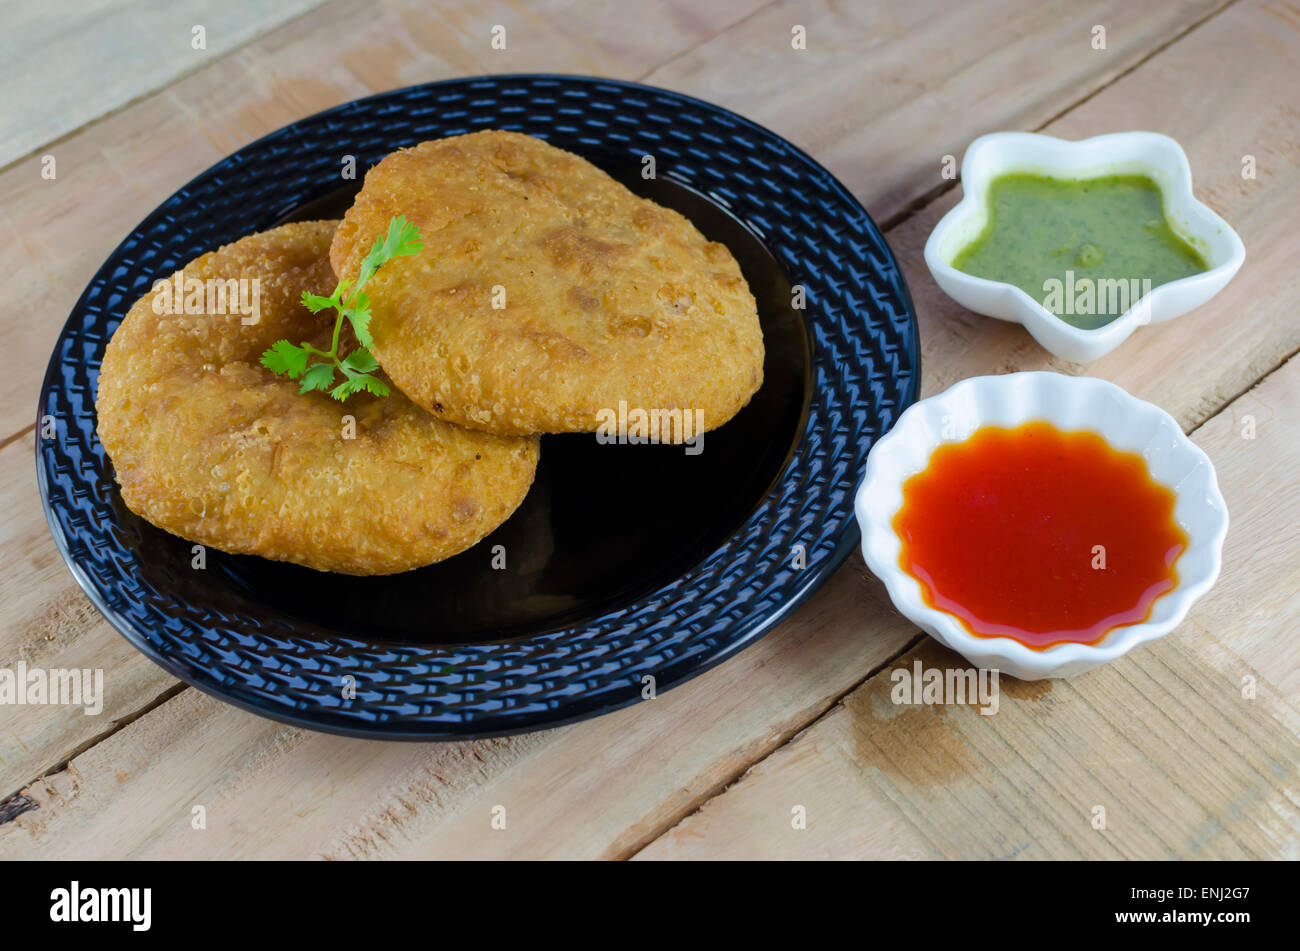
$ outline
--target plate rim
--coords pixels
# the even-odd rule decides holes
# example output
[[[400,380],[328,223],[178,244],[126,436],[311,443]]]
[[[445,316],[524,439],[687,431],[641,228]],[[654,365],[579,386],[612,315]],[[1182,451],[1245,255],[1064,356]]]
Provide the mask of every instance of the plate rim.
[[[614,87],[668,97],[717,114],[775,141],[819,173],[844,202],[859,212],[896,273],[896,284],[910,331],[903,344],[912,372],[904,385],[894,420],[919,397],[922,370],[919,328],[915,305],[896,254],[860,200],[828,169],[797,145],[772,130],[725,107],[685,93],[633,81],[570,73],[517,72],[446,78],[373,93],[295,119],[220,157],[162,200],[131,229],[92,274],[61,327],[43,377],[38,398],[34,452],[41,503],[59,555],[95,608],[131,645],[172,676],[214,698],[258,716],[303,729],[356,738],[419,742],[454,741],[513,735],[551,729],[611,713],[644,701],[637,691],[625,697],[591,699],[591,694],[578,694],[560,707],[530,713],[517,710],[445,722],[406,717],[368,720],[338,720],[333,711],[317,711],[301,716],[247,699],[239,688],[227,689],[199,680],[193,665],[182,663],[183,656],[159,651],[132,621],[106,603],[83,565],[71,556],[68,537],[56,518],[43,456],[47,441],[40,435],[49,392],[57,377],[61,345],[108,266],[132,235],[145,231],[172,201],[198,184],[229,158],[260,145],[292,128],[416,90],[540,80]],[[857,545],[861,533],[853,513],[853,493],[848,494],[846,519],[830,553],[807,572],[795,591],[740,635],[702,657],[670,658],[656,669],[655,696],[707,672],[759,640],[792,615],[841,566]],[[793,460],[788,459],[775,481],[758,501],[762,504],[786,475]],[[806,426],[788,452],[795,456],[809,437]],[[717,547],[724,548],[744,525],[742,521]],[[809,387],[817,393],[815,360]],[[766,247],[769,239],[758,235]],[[487,725],[502,720],[498,728]]]

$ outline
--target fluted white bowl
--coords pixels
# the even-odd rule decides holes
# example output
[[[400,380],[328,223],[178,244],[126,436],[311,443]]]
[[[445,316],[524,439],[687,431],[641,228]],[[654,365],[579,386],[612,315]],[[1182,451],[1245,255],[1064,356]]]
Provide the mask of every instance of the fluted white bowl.
[[[934,227],[923,250],[927,267],[941,289],[958,303],[977,313],[1022,324],[1045,349],[1069,361],[1089,362],[1113,350],[1143,324],[1173,319],[1203,304],[1219,292],[1240,269],[1246,254],[1241,238],[1220,216],[1193,196],[1190,164],[1176,140],[1157,133],[1134,131],[1071,141],[1040,134],[1009,132],[987,134],[972,141],[964,156],[960,173],[964,197]],[[1210,270],[1157,286],[1116,319],[1096,329],[1074,328],[1018,287],[968,274],[951,266],[958,253],[980,235],[988,221],[988,189],[995,178],[1015,171],[1076,180],[1105,175],[1141,174],[1152,178],[1162,193],[1165,214],[1174,229],[1202,255]]]
[[[993,668],[1024,680],[1074,676],[1127,653],[1136,646],[1170,632],[1182,622],[1193,603],[1211,588],[1219,573],[1229,516],[1210,460],[1167,412],[1105,380],[1046,372],[1029,372],[967,379],[910,407],[870,451],[863,481],[856,495],[855,514],[861,528],[863,555],[870,570],[883,581],[896,608],[914,623],[978,667]],[[1063,431],[1093,431],[1117,449],[1141,454],[1153,479],[1175,491],[1174,517],[1188,537],[1188,546],[1176,562],[1177,586],[1154,601],[1147,621],[1113,628],[1096,644],[1064,643],[1036,650],[1008,637],[983,637],[972,634],[954,614],[926,605],[920,583],[900,565],[902,543],[891,522],[903,504],[903,483],[926,467],[934,450],[943,443],[963,441],[984,425],[1008,427],[1042,420]]]

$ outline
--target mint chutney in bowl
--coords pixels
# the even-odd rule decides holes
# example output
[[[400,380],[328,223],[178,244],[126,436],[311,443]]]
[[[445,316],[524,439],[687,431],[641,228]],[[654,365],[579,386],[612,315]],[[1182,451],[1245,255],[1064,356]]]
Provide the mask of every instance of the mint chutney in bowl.
[[[1041,345],[1056,355],[1077,362],[1091,361],[1120,345],[1139,325],[1172,319],[1206,302],[1227,283],[1245,260],[1242,241],[1222,219],[1193,196],[1188,159],[1174,140],[1155,133],[1130,131],[1073,142],[1031,133],[997,133],[977,138],[967,150],[962,167],[963,199],[936,225],[924,249],[927,266],[944,292],[972,311],[1023,324]]]
[[[1084,179],[1066,179],[1028,173],[1008,173],[993,179],[988,190],[988,223],[981,235],[961,250],[951,263],[955,269],[981,278],[1016,285],[1062,320],[1081,329],[1095,329],[1117,318],[1157,286],[1209,270],[1201,255],[1171,227],[1164,214],[1161,192],[1153,179],[1143,175],[1108,175]]]

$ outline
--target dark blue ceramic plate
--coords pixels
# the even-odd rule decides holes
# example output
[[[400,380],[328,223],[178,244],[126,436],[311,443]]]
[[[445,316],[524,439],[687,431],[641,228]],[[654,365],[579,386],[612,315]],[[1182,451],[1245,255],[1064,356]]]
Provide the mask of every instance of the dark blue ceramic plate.
[[[918,337],[909,294],[891,251],[863,208],[825,169],[779,136],[719,107],[664,90],[584,77],[521,75],[436,82],[363,99],[296,122],[223,159],[163,203],[109,257],[78,301],[54,350],[40,398],[39,416],[55,420],[54,435],[37,443],[40,491],[56,542],[85,593],[125,637],[174,676],[247,710],[300,726],[358,736],[415,739],[463,738],[541,729],[607,712],[641,699],[649,679],[660,692],[726,659],[768,632],[824,581],[857,543],[852,497],[871,445],[916,397],[919,379]],[[394,577],[353,578],[209,550],[206,569],[191,568],[191,545],[140,520],[123,506],[95,428],[94,394],[105,343],[130,305],[161,277],[208,250],[285,220],[341,216],[358,185],[340,178],[346,156],[355,156],[359,175],[392,149],[490,127],[523,131],[584,156],[642,194],[683,213],[734,252],[758,300],[767,350],[764,388],[733,421],[704,437],[704,451],[691,457],[678,446],[599,446],[593,436],[545,436],[537,480],[521,510],[483,543],[447,562]],[[492,567],[492,551],[500,543],[508,554],[505,570]],[[805,288],[806,308],[792,306],[796,284]],[[655,178],[642,177],[646,154],[655,158]]]

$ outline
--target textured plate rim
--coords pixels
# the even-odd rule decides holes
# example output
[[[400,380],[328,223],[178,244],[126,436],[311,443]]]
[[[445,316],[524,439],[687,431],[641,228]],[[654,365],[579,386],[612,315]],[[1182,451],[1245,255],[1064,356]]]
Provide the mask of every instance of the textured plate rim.
[[[60,347],[91,293],[132,236],[147,230],[173,201],[207,179],[214,169],[241,153],[250,152],[293,129],[415,91],[479,84],[541,81],[597,87],[604,86],[675,100],[719,117],[777,143],[825,180],[848,209],[861,216],[895,275],[893,280],[909,326],[902,347],[912,372],[904,383],[893,421],[917,399],[920,390],[921,358],[915,307],[895,254],[861,203],[829,170],[784,137],[726,108],[680,92],[624,80],[546,72],[497,74],[452,78],[372,94],[297,119],[240,147],[198,173],[148,213],[98,267],[65,320],[43,378],[37,410],[35,457],[41,502],[60,556],[95,607],[128,642],[169,673],[202,692],[251,713],[298,728],[358,738],[418,741],[449,741],[519,734],[558,727],[619,710],[641,701],[639,690],[614,699],[582,693],[559,708],[438,723],[413,717],[362,721],[317,711],[301,716],[246,696],[241,690],[199,679],[209,668],[197,668],[180,658],[158,650],[131,621],[106,602],[82,565],[72,557],[67,536],[56,519],[43,455],[47,442],[40,438],[40,423],[60,364]],[[776,608],[732,624],[744,631],[704,656],[672,658],[656,669],[656,693],[661,693],[707,671],[745,649],[785,620],[821,586],[857,546],[860,536],[849,491],[845,519],[831,552],[803,571],[803,581]],[[775,483],[788,476],[793,458],[809,438],[806,416],[804,427]],[[746,523],[742,522],[717,546],[719,551],[727,548]],[[759,501],[760,506],[772,495],[775,485]],[[814,383],[812,398],[819,396]]]

